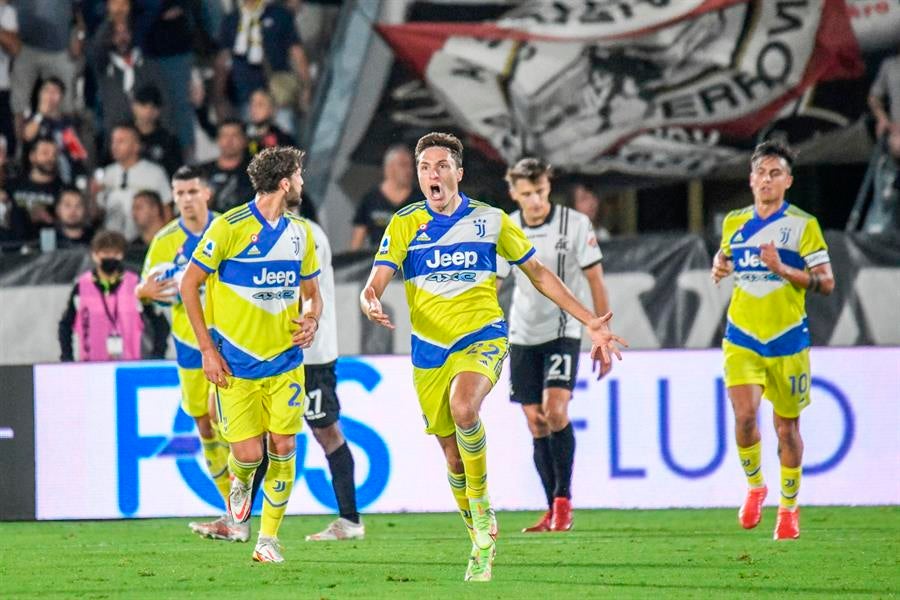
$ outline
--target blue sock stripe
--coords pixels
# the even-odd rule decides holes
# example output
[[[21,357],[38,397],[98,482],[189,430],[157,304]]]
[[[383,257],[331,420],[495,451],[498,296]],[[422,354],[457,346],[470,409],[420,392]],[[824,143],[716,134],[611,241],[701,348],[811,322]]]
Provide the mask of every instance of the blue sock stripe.
[[[478,453],[486,447],[486,438],[482,438],[481,440],[471,443],[465,441],[457,438],[457,442],[459,447],[469,453],[472,454]]]
[[[469,437],[474,436],[479,430],[483,429],[482,423],[479,419],[471,428],[466,429],[456,426],[457,436],[462,435]]]
[[[237,466],[246,469],[253,469],[258,468],[262,461],[261,459],[257,461],[251,463],[247,463],[237,460],[232,454],[231,459]]]
[[[289,498],[282,502],[278,503],[272,501],[264,491],[263,493],[264,501],[274,508],[284,507],[288,502]]]
[[[288,462],[293,459],[296,455],[296,450],[292,450],[288,455],[278,455],[268,451],[268,457],[271,462]]]
[[[460,489],[464,489],[466,484],[465,476],[463,473],[461,478],[449,477],[448,478],[449,483],[452,488]]]

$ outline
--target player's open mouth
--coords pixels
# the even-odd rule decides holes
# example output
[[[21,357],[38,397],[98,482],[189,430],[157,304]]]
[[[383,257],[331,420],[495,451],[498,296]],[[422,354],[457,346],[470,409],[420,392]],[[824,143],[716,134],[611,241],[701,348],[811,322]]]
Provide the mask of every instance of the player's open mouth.
[[[439,199],[441,196],[441,189],[439,185],[431,185],[430,188],[430,195],[432,199]]]

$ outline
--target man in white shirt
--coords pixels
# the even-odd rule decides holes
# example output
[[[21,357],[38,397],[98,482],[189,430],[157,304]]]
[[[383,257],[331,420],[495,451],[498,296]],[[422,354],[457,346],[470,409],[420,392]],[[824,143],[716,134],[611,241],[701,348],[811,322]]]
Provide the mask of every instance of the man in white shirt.
[[[537,291],[522,271],[515,270],[515,287],[509,318],[511,401],[521,403],[533,439],[535,464],[546,494],[549,509],[533,527],[524,528],[524,532],[566,531],[572,528],[571,499],[571,482],[575,445],[574,432],[568,416],[568,406],[576,380],[582,325]],[[544,264],[555,268],[556,274],[583,301],[589,288],[595,314],[604,316],[609,310],[601,263],[602,255],[590,220],[580,212],[549,202],[551,167],[539,159],[525,157],[506,172],[510,195],[520,208],[509,217],[519,224],[535,248],[538,259]],[[503,276],[505,270],[498,264],[498,276]]]
[[[171,190],[167,176],[163,168],[156,163],[140,158],[140,134],[133,125],[116,125],[111,132],[110,149],[114,162],[103,168],[101,182],[102,186],[97,197],[98,206],[104,211],[104,229],[122,232],[127,239],[134,239],[138,234],[137,227],[132,217],[132,206],[135,195],[142,190],[152,190],[158,193],[164,204],[172,203]]]

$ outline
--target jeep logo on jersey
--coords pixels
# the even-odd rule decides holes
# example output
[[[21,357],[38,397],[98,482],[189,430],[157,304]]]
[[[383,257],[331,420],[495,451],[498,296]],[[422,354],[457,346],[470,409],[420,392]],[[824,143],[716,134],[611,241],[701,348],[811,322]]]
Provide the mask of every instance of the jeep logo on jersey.
[[[455,266],[459,266],[465,268],[474,267],[477,263],[478,257],[476,252],[472,251],[455,251],[451,253],[444,253],[435,248],[433,257],[426,260],[426,265],[431,268]]]
[[[266,285],[279,284],[287,286],[291,286],[296,282],[297,274],[293,271],[286,270],[280,271],[269,271],[267,267],[264,267],[259,275],[254,275],[252,279],[253,283],[260,285]]]
[[[737,265],[743,268],[758,269],[763,268],[763,269],[767,268],[758,255],[749,249],[745,249],[742,256],[737,260]]]

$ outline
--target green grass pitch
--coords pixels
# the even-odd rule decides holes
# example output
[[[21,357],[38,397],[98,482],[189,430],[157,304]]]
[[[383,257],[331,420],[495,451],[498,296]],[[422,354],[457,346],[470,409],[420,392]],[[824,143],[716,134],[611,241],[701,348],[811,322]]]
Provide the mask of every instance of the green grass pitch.
[[[520,529],[536,520],[537,513],[500,513],[500,536],[493,583],[462,583],[470,543],[456,514],[399,514],[366,516],[367,539],[358,542],[306,543],[303,536],[327,525],[328,517],[287,517],[281,531],[286,561],[282,566],[251,562],[252,545],[204,540],[188,532],[187,519],[86,522],[0,523],[0,598],[57,597],[115,598],[120,597],[173,598],[419,598],[438,599],[547,598],[796,598],[890,598],[900,596],[900,507],[805,507],[801,514],[801,539],[789,542],[772,541],[775,508],[766,508],[761,526],[749,532],[738,527],[735,510],[576,511],[575,529],[567,533],[521,534]]]

